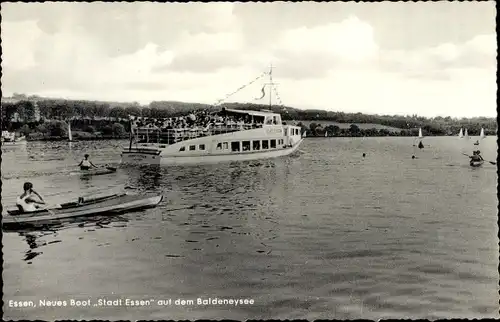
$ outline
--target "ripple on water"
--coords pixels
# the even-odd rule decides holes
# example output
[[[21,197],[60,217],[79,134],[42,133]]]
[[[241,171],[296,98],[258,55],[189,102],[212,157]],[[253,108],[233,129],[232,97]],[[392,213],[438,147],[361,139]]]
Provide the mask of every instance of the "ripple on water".
[[[288,158],[205,166],[163,168],[157,167],[122,167],[115,175],[83,180],[78,176],[67,176],[84,151],[90,151],[96,163],[119,163],[119,142],[98,142],[74,144],[70,151],[66,143],[28,144],[26,152],[16,151],[2,155],[3,201],[14,201],[21,183],[28,178],[51,201],[70,198],[92,191],[106,191],[119,186],[133,192],[160,191],[167,197],[165,203],[154,209],[121,216],[63,223],[50,231],[4,234],[4,293],[10,298],[21,296],[71,297],[70,290],[91,296],[138,295],[196,297],[203,293],[215,297],[245,296],[256,299],[256,305],[236,308],[172,308],[168,314],[174,319],[210,317],[242,320],[250,318],[273,319],[342,319],[395,317],[400,318],[498,317],[497,284],[498,245],[495,218],[497,204],[495,167],[472,170],[465,164],[442,163],[457,158],[463,147],[447,138],[429,138],[434,153],[418,150],[418,162],[408,159],[414,152],[411,141],[404,138],[374,138],[358,139],[337,138],[329,140],[312,139],[304,141],[304,152]],[[75,308],[70,314],[102,319],[100,311]],[[54,319],[49,311],[34,311],[21,318]],[[496,156],[496,142],[485,143],[484,154],[492,159]],[[109,309],[109,319],[125,318],[123,310]],[[164,310],[146,309],[142,313],[164,317]],[[75,267],[86,273],[75,280]],[[6,318],[16,317],[16,311],[6,310]],[[359,163],[359,150],[367,153],[367,157]],[[137,313],[127,310],[128,318]]]

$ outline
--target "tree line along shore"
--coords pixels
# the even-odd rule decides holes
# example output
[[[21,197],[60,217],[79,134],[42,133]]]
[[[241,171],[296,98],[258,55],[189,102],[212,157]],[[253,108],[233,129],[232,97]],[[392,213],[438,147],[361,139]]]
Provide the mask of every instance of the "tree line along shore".
[[[221,107],[246,110],[270,110],[281,114],[284,122],[301,126],[307,137],[413,136],[417,136],[420,127],[424,136],[442,136],[457,135],[460,129],[467,129],[470,136],[478,136],[483,127],[486,135],[494,135],[497,130],[496,119],[487,117],[465,118],[440,117],[428,118],[416,115],[371,115],[359,113],[349,113],[318,110],[302,110],[286,106],[272,106],[248,103],[225,103],[216,107],[206,104],[163,101],[151,102],[147,107],[136,103],[127,103],[53,99],[46,99],[34,96],[28,97],[21,94],[9,102],[2,99],[2,130],[14,131],[26,136],[28,140],[59,140],[68,138],[68,123],[71,124],[73,138],[78,140],[123,139],[128,137],[130,132],[129,115],[156,118],[163,118],[181,116],[196,110],[207,109],[216,110]]]

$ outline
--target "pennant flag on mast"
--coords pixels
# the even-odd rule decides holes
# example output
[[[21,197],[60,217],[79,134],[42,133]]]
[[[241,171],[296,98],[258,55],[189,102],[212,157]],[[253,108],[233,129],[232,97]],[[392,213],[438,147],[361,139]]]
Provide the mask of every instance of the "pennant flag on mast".
[[[256,100],[259,100],[263,98],[264,98],[265,94],[265,84],[262,88],[261,93],[262,91],[262,96],[258,98],[254,99]]]

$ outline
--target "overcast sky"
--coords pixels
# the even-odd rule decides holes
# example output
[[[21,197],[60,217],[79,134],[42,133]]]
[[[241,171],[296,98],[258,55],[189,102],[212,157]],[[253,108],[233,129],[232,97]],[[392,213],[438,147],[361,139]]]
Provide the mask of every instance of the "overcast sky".
[[[65,98],[149,102],[155,100],[170,100],[207,103],[213,103],[260,75],[271,63],[277,67],[273,73],[283,105],[305,109],[314,108],[337,111],[379,114],[417,114],[427,116],[496,116],[496,42],[495,21],[496,11],[494,2],[443,2],[350,3],[189,3],[185,4],[139,3],[1,3],[1,32],[3,56],[2,91],[9,97],[13,92]],[[257,102],[263,82],[259,81],[234,96],[230,101]]]

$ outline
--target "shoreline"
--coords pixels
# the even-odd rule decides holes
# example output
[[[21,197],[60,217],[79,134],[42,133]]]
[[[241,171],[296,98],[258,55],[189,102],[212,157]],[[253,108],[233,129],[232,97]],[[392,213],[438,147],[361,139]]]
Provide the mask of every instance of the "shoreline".
[[[89,137],[91,136],[74,138],[71,142],[86,141],[93,141],[114,140],[124,140],[129,139],[129,135],[120,137],[114,136],[99,136]],[[26,138],[26,141],[31,142],[49,142],[66,141],[70,142],[68,137],[43,137],[41,138]]]
[[[393,134],[391,135],[375,135],[363,136],[349,135],[345,135],[327,136],[329,137],[321,136],[307,136],[303,139],[321,139],[346,138],[359,138],[382,137],[403,137],[419,139],[419,138],[408,135],[403,135]],[[86,141],[93,141],[116,140],[128,140],[130,136],[115,137],[117,136],[96,136],[94,137],[81,137],[73,139],[71,142]],[[68,137],[45,137],[43,138],[26,138],[26,141],[31,142],[50,142],[69,141]],[[420,140],[431,137],[457,137],[454,135],[430,135],[423,138],[420,138]]]

